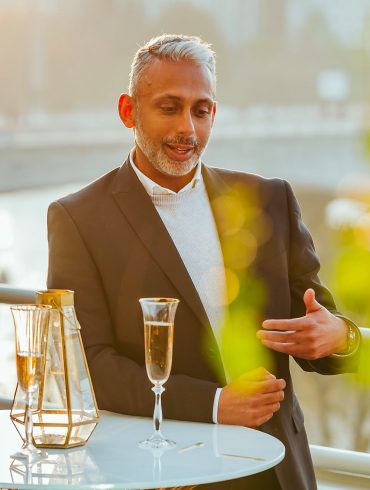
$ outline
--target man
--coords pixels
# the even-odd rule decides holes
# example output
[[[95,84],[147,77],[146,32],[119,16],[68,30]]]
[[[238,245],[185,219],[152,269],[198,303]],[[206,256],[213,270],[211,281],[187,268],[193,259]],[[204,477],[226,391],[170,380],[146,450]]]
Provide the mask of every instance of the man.
[[[135,147],[124,164],[81,190],[52,204],[49,210],[49,288],[72,288],[99,408],[130,414],[151,416],[153,399],[145,370],[142,317],[138,301],[140,297],[167,296],[181,299],[175,322],[175,337],[172,372],[163,399],[165,417],[171,418],[242,425],[261,429],[279,438],[286,446],[286,458],[276,468],[238,482],[238,488],[312,489],[316,487],[301,411],[293,391],[289,368],[289,355],[294,356],[303,369],[329,375],[355,369],[359,339],[357,328],[339,316],[331,296],[317,278],[319,263],[310,237],[301,220],[298,206],[289,185],[284,181],[208,167],[199,160],[208,142],[216,112],[214,52],[197,37],[165,35],[152,40],[136,52],[131,71],[129,94],[120,95],[119,114],[125,126],[134,130]],[[224,325],[227,331],[239,331],[258,340],[260,356],[239,356],[246,372],[230,362],[230,349],[223,349],[221,339]],[[222,483],[219,488],[236,488],[236,483]],[[266,353],[271,354],[269,364],[260,364]],[[253,321],[260,322],[254,331]]]

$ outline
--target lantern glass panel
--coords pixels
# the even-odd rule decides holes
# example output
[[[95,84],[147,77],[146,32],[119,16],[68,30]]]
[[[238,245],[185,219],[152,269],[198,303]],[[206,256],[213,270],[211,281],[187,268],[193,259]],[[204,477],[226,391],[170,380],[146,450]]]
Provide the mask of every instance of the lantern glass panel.
[[[34,398],[33,417],[33,425],[34,444],[39,447],[73,447],[85,444],[96,426],[99,418],[98,411],[81,338],[80,331],[80,326],[77,320],[73,303],[73,292],[65,290],[50,290],[37,293],[37,304],[50,304],[53,308],[51,314],[48,332],[47,347],[43,374],[38,391]],[[24,438],[24,415],[25,411],[24,394],[19,385],[17,387],[11,412],[11,417],[20,435]]]

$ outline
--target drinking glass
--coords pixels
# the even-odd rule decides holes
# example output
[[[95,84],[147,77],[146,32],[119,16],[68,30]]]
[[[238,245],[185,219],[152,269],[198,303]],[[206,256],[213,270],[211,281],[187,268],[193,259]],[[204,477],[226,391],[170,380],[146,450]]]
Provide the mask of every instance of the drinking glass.
[[[177,443],[164,438],[161,432],[162,415],[161,396],[165,389],[163,385],[168,379],[170,374],[172,363],[173,340],[174,328],[174,319],[179,300],[172,298],[143,298],[139,300],[143,312],[145,345],[145,358],[147,374],[150,381],[154,385],[152,389],[155,395],[155,405],[153,417],[154,432],[149,438],[139,443],[139,447],[153,449],[174,447]]]
[[[26,459],[30,462],[47,457],[47,453],[36,448],[33,443],[33,422],[32,415],[33,395],[38,389],[39,383],[43,370],[44,360],[46,345],[47,330],[51,306],[41,305],[14,305],[10,307],[14,323],[15,331],[17,375],[19,385],[26,394],[25,435],[25,441],[21,449],[11,457],[18,459]]]

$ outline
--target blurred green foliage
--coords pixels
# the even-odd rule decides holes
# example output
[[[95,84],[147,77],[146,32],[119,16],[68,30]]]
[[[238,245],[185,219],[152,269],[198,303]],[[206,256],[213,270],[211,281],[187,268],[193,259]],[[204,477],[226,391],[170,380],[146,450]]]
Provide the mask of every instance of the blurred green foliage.
[[[227,311],[220,330],[220,334],[218,339],[223,366],[226,372],[227,379],[233,381],[247,373],[261,367],[269,370],[273,369],[270,353],[256,336],[256,332],[261,328],[262,317],[266,300],[265,289],[260,279],[255,276],[253,268],[259,249],[271,235],[272,229],[270,222],[263,212],[263,207],[256,189],[239,184],[228,189],[211,203],[216,213],[225,267],[225,275],[227,291],[226,303]]]
[[[345,314],[347,315],[361,327],[370,327],[370,230],[369,209],[363,218],[341,229],[336,231],[337,244],[336,255],[333,260],[333,270],[331,281],[333,292]],[[370,385],[370,339],[363,338],[360,363],[358,373],[350,376],[351,381],[363,385]],[[361,190],[358,197],[362,202],[369,203],[370,199],[370,191],[368,196]],[[370,133],[365,139],[366,144],[365,151],[370,155]]]
[[[370,132],[366,132],[363,137],[363,143],[364,151],[365,155],[370,162]]]

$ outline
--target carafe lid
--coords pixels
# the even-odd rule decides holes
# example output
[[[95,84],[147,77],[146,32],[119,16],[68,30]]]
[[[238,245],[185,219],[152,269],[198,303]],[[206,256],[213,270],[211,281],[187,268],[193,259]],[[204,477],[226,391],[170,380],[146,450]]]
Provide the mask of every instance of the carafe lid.
[[[61,307],[70,306],[74,306],[74,291],[70,290],[58,289],[48,289],[50,290],[37,291],[36,296],[36,304],[42,304]]]

